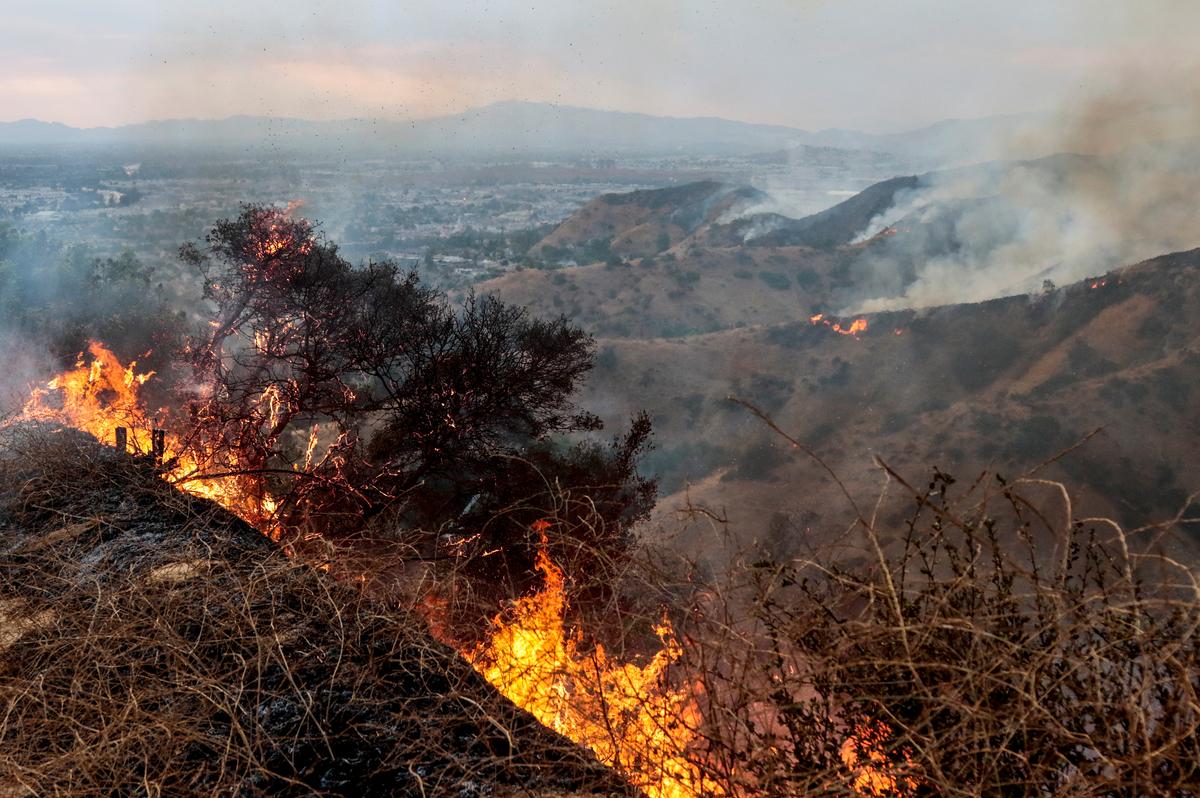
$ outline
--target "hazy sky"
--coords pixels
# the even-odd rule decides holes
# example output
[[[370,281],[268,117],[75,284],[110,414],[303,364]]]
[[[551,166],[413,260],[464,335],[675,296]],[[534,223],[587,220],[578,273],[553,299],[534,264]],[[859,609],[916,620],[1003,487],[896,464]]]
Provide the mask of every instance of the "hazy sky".
[[[1047,109],[1132,82],[1169,96],[1179,87],[1196,88],[1200,0],[691,0],[420,2],[405,0],[290,0],[274,3],[216,0],[4,0],[0,13],[0,121],[31,117],[83,126],[107,125],[161,118],[264,114],[313,118],[430,116],[510,98],[675,115],[712,115],[815,129],[835,126],[894,131],[946,118]]]

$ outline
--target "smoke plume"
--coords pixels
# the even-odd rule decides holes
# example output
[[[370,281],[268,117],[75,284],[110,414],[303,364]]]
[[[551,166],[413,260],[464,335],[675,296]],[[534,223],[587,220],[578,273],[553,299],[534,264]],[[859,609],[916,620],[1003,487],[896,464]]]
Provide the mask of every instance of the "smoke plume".
[[[898,195],[892,207],[872,221],[861,240],[894,225],[900,230],[887,247],[868,247],[867,289],[847,310],[862,312],[976,301],[1039,290],[1046,279],[1062,285],[1161,254],[1200,246],[1200,94],[1177,76],[1195,75],[1200,55],[1187,64],[1164,64],[1153,46],[1200,22],[1200,11],[1194,4],[1170,2],[1170,12],[1126,18],[1104,71],[1105,89],[1067,100],[1039,126],[1023,128],[997,143],[1005,162],[926,175],[920,188]],[[1026,161],[1032,153],[1057,155]],[[1116,25],[1111,18],[1094,24]]]

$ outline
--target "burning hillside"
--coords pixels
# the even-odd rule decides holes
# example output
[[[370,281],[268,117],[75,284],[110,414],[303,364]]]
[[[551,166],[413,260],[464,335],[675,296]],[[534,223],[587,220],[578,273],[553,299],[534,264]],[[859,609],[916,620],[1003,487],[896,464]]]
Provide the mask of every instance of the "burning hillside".
[[[627,790],[608,770],[507,702],[454,653],[420,632],[421,624],[408,610],[386,606],[292,559],[228,512],[168,487],[148,459],[123,456],[83,435],[44,425],[24,425],[5,431],[0,466],[0,603],[5,628],[0,640],[0,698],[7,717],[0,735],[0,786],[11,795],[183,794],[404,795],[621,794]]]
[[[36,757],[11,761],[37,793],[55,784],[44,762],[74,756],[95,759],[94,782],[108,780],[132,756],[145,780],[191,779],[201,785],[296,783],[324,793],[379,792],[462,795],[476,767],[485,784],[507,784],[527,763],[515,725],[533,722],[494,695],[470,693],[472,671],[542,724],[579,745],[548,756],[565,770],[545,785],[639,792],[653,798],[830,793],[905,797],[985,778],[1060,786],[1081,772],[1133,779],[1139,755],[1125,755],[1121,727],[1095,723],[1105,701],[1137,708],[1137,722],[1155,727],[1145,745],[1175,747],[1154,784],[1186,783],[1183,752],[1195,746],[1194,707],[1168,718],[1155,707],[1179,705],[1196,672],[1192,631],[1134,587],[1143,565],[1127,546],[1109,550],[1067,507],[1067,525],[1004,532],[978,482],[952,504],[952,480],[939,472],[924,494],[888,470],[916,506],[903,547],[860,512],[851,529],[871,546],[867,561],[748,557],[721,582],[701,582],[697,566],[646,562],[628,533],[654,496],[635,468],[650,431],[643,416],[609,448],[587,443],[563,449],[552,435],[599,426],[568,399],[590,362],[590,341],[565,321],[539,322],[495,301],[469,302],[457,311],[388,264],[352,269],[308,223],[278,211],[248,208],[240,219],[218,223],[205,251],[184,251],[207,278],[214,316],[178,356],[190,371],[169,408],[149,410],[141,393],[156,378],[95,341],[76,364],[33,393],[15,424],[0,487],[13,493],[0,515],[14,542],[2,590],[6,617],[18,618],[9,668],[20,686],[56,644],[48,624],[75,605],[49,598],[44,576],[68,580],[102,565],[120,600],[74,588],[82,613],[113,618],[95,647],[98,662],[128,656],[155,623],[172,627],[147,664],[114,664],[157,691],[137,706],[181,706],[209,731],[187,726],[163,743],[161,716],[138,714],[105,686],[104,717],[145,717],[113,758],[95,757],[90,740],[64,748],[45,708],[62,700],[54,680],[33,700],[20,687],[10,700],[28,723],[13,727]],[[799,334],[861,352],[909,344],[922,325],[897,319],[835,319],[815,313]],[[466,701],[490,729],[451,722],[435,736],[424,735],[393,707],[421,690]],[[1098,688],[1085,673],[1069,684],[1035,677],[1034,708],[995,696],[1066,662],[1100,670],[1136,666],[1145,677]],[[436,635],[458,649],[408,664],[428,639],[423,631],[395,640],[384,600],[419,611]],[[216,500],[283,548],[223,515],[238,544],[230,551],[193,521],[207,506],[196,497]],[[1066,541],[1043,575],[1044,557],[1031,551],[1032,575],[1004,547],[1013,538],[1035,547],[1044,538]],[[174,698],[163,684],[192,684],[198,667],[222,700]],[[354,553],[307,563],[307,541],[342,541]],[[200,622],[144,598],[160,595],[221,616]],[[270,636],[232,642],[218,623],[230,619]],[[1164,640],[1182,641],[1167,659],[1150,666],[1138,651],[1160,650]],[[390,572],[385,547],[420,574],[415,581]],[[48,424],[83,430],[111,447],[101,451]],[[971,668],[947,672],[948,652],[971,653]],[[1016,511],[1030,504],[1003,483],[998,496]],[[299,554],[276,572],[261,563],[283,550]],[[230,702],[252,677],[254,708]],[[1113,629],[1112,618],[1132,616],[1136,627]],[[225,665],[195,659],[198,644]],[[216,755],[213,734],[237,751]],[[1017,743],[1038,739],[1036,758]],[[176,525],[200,536],[169,538]],[[961,603],[964,579],[975,599]],[[417,710],[437,723],[428,701]],[[999,741],[997,728],[1022,732]],[[558,740],[542,730],[529,740]]]
[[[164,479],[193,495],[214,500],[257,528],[271,530],[274,518],[274,500],[264,493],[232,464],[214,465],[209,454],[191,446],[164,428],[174,427],[177,421],[165,407],[152,413],[145,407],[138,389],[154,376],[154,372],[138,372],[136,360],[123,365],[116,355],[102,343],[93,341],[89,345],[87,356],[81,353],[73,369],[64,372],[33,392],[22,410],[21,420],[62,424],[88,433],[104,444],[118,446],[133,454],[154,455],[163,468]],[[163,435],[162,443],[156,447],[155,434]]]
[[[268,536],[292,546],[320,533],[343,536],[395,494],[412,493],[465,437],[467,442],[454,461],[460,468],[486,440],[488,420],[475,409],[482,400],[473,367],[460,353],[447,353],[408,376],[393,364],[370,368],[371,342],[359,316],[377,299],[409,298],[410,305],[430,299],[386,270],[366,275],[364,286],[304,222],[285,213],[250,209],[242,219],[218,229],[213,252],[228,264],[220,273],[206,272],[218,311],[206,336],[192,339],[185,353],[200,387],[177,408],[145,408],[140,390],[155,376],[123,361],[101,343],[93,341],[72,367],[32,392],[17,422],[62,425],[86,432],[119,453],[131,454],[176,488],[219,503]],[[520,598],[477,643],[460,644],[463,657],[499,689],[547,725],[587,748],[652,798],[721,794],[727,791],[705,773],[701,719],[706,696],[697,681],[672,671],[684,650],[667,620],[658,623],[658,653],[611,655],[568,619],[568,575],[551,555],[591,525],[605,526],[605,490],[616,490],[608,501],[625,513],[631,501],[620,494],[647,429],[636,429],[610,456],[597,449],[582,449],[591,468],[606,468],[619,480],[615,488],[591,487],[585,520],[554,510],[555,523],[540,519],[528,525],[535,542],[536,593]],[[487,547],[483,532],[461,535],[452,545],[466,572],[495,563],[510,575],[521,551],[500,539]],[[383,440],[391,440],[388,425],[403,422],[419,448],[382,457],[378,445],[362,446],[359,417],[383,422]],[[558,425],[572,423],[542,382],[519,417],[526,424]],[[515,324],[521,319],[493,304],[467,310],[467,324]],[[542,359],[566,329],[534,326],[523,334]],[[489,382],[489,390],[512,392],[522,381],[518,364],[511,380]],[[315,290],[318,303],[291,307],[300,288],[305,302]],[[357,306],[334,303],[337,291],[349,291]],[[436,629],[453,620],[435,610],[431,620]],[[374,398],[370,379],[382,380],[387,392]],[[397,339],[401,356],[414,342]],[[207,267],[205,255],[191,253],[193,261]],[[555,368],[532,359],[528,368]],[[606,540],[591,531],[593,547]],[[433,462],[412,461],[419,452]],[[564,561],[580,569],[577,557]]]
[[[536,564],[545,582],[538,594],[517,600],[510,617],[499,618],[492,638],[461,653],[499,691],[550,728],[596,753],[600,761],[622,773],[651,798],[682,798],[720,793],[688,759],[690,742],[697,733],[699,691],[670,687],[666,670],[681,654],[668,624],[660,626],[663,648],[645,667],[607,657],[602,646],[585,653],[581,639],[568,633],[563,572],[546,555],[546,521],[533,525],[543,543]],[[136,362],[124,366],[106,347],[94,341],[89,348],[90,357],[33,392],[18,422],[60,424],[88,433],[101,442],[147,460],[153,453],[160,477],[184,491],[217,502],[272,538],[288,537],[273,513],[274,500],[235,473],[206,471],[211,455],[191,449],[175,435],[168,436],[161,451],[154,451],[155,425],[169,423],[170,414],[164,411],[154,421],[140,403],[139,388],[154,375],[136,372]],[[432,617],[434,629],[446,623],[435,611]]]
[[[744,546],[757,541],[785,558],[844,538],[847,503],[841,489],[814,461],[791,454],[727,398],[733,396],[760,406],[787,432],[821,456],[861,506],[874,506],[880,487],[872,457],[881,456],[904,473],[922,472],[930,463],[962,476],[994,470],[1012,479],[1102,429],[1069,456],[1045,464],[1041,474],[1068,483],[1078,508],[1135,526],[1176,516],[1200,481],[1191,449],[1197,427],[1190,410],[1200,376],[1196,333],[1200,312],[1200,252],[1170,255],[1032,295],[932,309],[849,316],[794,311],[792,320],[672,340],[606,339],[604,368],[586,385],[585,401],[617,418],[642,406],[656,419],[659,445],[646,459],[646,468],[660,477],[663,495],[654,518],[666,529],[674,531],[678,512],[694,505],[725,509],[731,531]],[[726,562],[705,519],[697,519],[677,545],[702,553],[718,569]],[[1158,541],[1173,556],[1196,562],[1195,534],[1185,531]],[[893,494],[879,507],[880,516],[900,524],[906,501]],[[835,323],[845,332],[859,320],[867,327],[853,335],[835,333]],[[803,485],[804,491],[782,491],[779,485]]]

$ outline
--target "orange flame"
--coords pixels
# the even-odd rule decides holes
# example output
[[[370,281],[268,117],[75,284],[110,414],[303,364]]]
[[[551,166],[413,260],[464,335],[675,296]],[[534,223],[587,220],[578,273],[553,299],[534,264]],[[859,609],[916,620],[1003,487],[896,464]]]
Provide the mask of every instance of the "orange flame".
[[[541,551],[536,564],[543,577],[543,588],[535,595],[518,599],[509,612],[496,616],[492,638],[464,655],[477,671],[507,697],[549,727],[593,751],[601,762],[622,772],[636,786],[652,798],[686,798],[724,795],[723,790],[705,778],[689,756],[701,715],[696,698],[701,691],[675,688],[668,683],[667,670],[683,653],[670,624],[665,621],[655,629],[663,646],[644,666],[612,658],[601,645],[585,652],[579,635],[569,636],[563,623],[566,604],[563,573]],[[544,533],[546,522],[538,522],[533,529]]]
[[[854,735],[845,741],[840,750],[841,761],[851,771],[853,788],[858,795],[882,798],[893,796],[904,796],[913,795],[919,786],[915,777],[897,772],[894,759],[885,752],[885,744],[890,732],[884,723],[876,722],[856,727]],[[909,760],[908,756],[904,753],[904,759]]]
[[[284,210],[272,209],[262,214],[256,221],[257,228],[250,254],[258,261],[265,261],[290,249],[294,248],[297,254],[306,254],[311,251],[312,243],[311,238],[303,237],[298,240],[292,231],[293,227],[286,224],[297,210],[305,204],[305,200],[293,200],[288,202]]]
[[[137,373],[135,360],[125,366],[112,351],[99,342],[89,342],[90,364],[81,355],[73,368],[59,374],[44,387],[34,389],[17,420],[57,423],[87,432],[103,443],[113,445],[118,426],[128,429],[128,444],[136,454],[149,454],[152,450],[152,429],[166,426],[166,411],[159,411],[156,418],[145,411],[139,389],[153,376],[153,372]],[[164,478],[186,492],[215,501],[264,531],[270,531],[276,502],[237,476],[205,476],[207,458],[186,446],[168,431],[165,437]]]
[[[826,318],[824,314],[818,313],[809,317],[810,324],[815,325],[821,324],[842,335],[852,336],[858,340],[859,334],[868,331],[868,321],[864,318],[854,319],[848,327],[843,327],[841,323],[830,319]]]
[[[868,322],[864,319],[855,319],[851,324],[850,327],[843,329],[840,324],[835,323],[831,328],[836,332],[845,335],[857,336],[858,333],[865,332],[868,328]]]
[[[584,651],[580,635],[568,635],[564,621],[566,602],[564,573],[549,560],[543,548],[536,560],[544,585],[537,594],[517,599],[510,611],[495,617],[491,638],[463,654],[473,667],[504,695],[547,726],[593,751],[601,762],[616,769],[650,798],[695,798],[727,795],[726,791],[704,775],[695,747],[701,721],[699,701],[703,696],[703,685],[695,684],[691,689],[671,687],[666,672],[684,653],[671,625],[665,620],[655,628],[663,647],[644,666],[614,659],[598,644],[593,651]],[[895,755],[886,754],[887,725],[860,726],[843,744],[840,754],[856,794],[874,797],[915,795],[917,780],[897,771]],[[543,533],[549,525],[541,520],[532,528]],[[435,620],[441,615],[437,606],[429,606]]]

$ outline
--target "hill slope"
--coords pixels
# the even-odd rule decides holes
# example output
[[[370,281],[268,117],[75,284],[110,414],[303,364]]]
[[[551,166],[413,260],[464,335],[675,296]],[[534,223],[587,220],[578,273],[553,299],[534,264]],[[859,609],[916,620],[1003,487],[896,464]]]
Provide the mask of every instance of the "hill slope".
[[[560,263],[568,257],[584,265],[575,270],[513,272],[480,285],[479,290],[524,304],[543,314],[569,313],[598,335],[643,338],[707,333],[746,324],[784,323],[818,312],[855,313],[971,302],[1041,290],[1046,283],[1065,283],[1163,253],[1200,246],[1200,212],[1190,199],[1200,188],[1200,146],[1182,144],[1146,148],[1112,157],[1059,155],[1031,161],[1003,162],[884,180],[819,213],[797,219],[769,211],[773,202],[759,191],[701,183],[601,197],[566,219],[532,253]]]
[[[515,271],[478,285],[477,290],[526,306],[543,315],[565,313],[598,335],[641,338],[674,337],[760,323],[789,321],[834,307],[856,292],[864,269],[874,270],[887,254],[882,239],[854,245],[854,239],[903,194],[919,184],[919,177],[905,177],[882,182],[822,212],[800,220],[754,210],[769,203],[768,195],[749,187],[738,188],[710,181],[598,197],[565,220],[529,252],[550,261],[571,258],[585,265],[551,270]]]
[[[587,256],[589,248],[625,256],[643,257],[663,252],[691,235],[704,226],[713,224],[725,216],[737,216],[745,209],[766,200],[766,194],[749,187],[735,187],[712,181],[701,181],[672,187],[615,194],[604,194],[588,203],[561,223],[529,251],[536,257]]]
[[[152,467],[71,431],[6,430],[0,467],[0,698],[6,709],[0,748],[0,787],[13,794],[101,795],[106,794],[542,795],[567,790],[623,795],[629,791],[587,753],[549,731],[500,696],[461,658],[428,637],[419,617],[366,599],[360,591],[286,557],[255,531],[216,506],[178,492],[158,478]]]
[[[1101,428],[1085,446],[1042,471],[1077,487],[1085,514],[1108,515],[1132,526],[1173,516],[1200,485],[1193,445],[1200,432],[1194,409],[1200,384],[1200,250],[1158,258],[1046,294],[866,316],[869,328],[856,339],[805,319],[672,340],[603,339],[599,370],[592,378],[584,401],[615,422],[644,406],[653,414],[660,446],[647,464],[664,479],[664,491],[691,489],[660,502],[660,521],[667,522],[685,499],[727,509],[733,528],[788,549],[837,538],[850,510],[840,492],[815,463],[796,453],[727,396],[735,396],[757,404],[835,468],[861,506],[871,507],[882,481],[872,457],[880,456],[921,485],[932,465],[970,482],[987,467],[1015,477]],[[902,508],[884,505],[888,526],[897,528]],[[1200,539],[1200,530],[1173,544],[1189,551]]]

